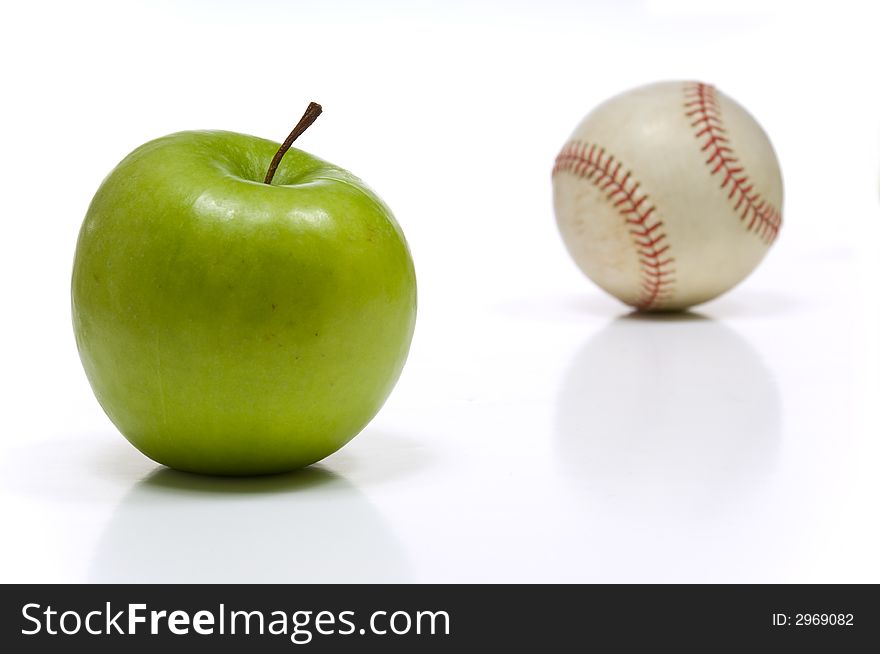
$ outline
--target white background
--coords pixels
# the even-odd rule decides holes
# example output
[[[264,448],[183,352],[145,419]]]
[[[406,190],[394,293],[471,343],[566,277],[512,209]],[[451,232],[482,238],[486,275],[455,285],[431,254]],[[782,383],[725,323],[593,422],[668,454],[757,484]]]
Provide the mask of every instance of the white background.
[[[878,165],[880,158],[877,15],[874,3],[538,2],[205,2],[36,2],[5,4],[0,19],[3,212],[0,242],[2,426],[0,430],[0,581],[623,581],[880,582],[880,442]],[[148,139],[186,128],[222,128],[282,140],[309,100],[321,101],[326,111],[298,145],[363,177],[393,208],[410,241],[419,277],[420,311],[411,357],[395,391],[377,419],[348,446],[303,474],[253,480],[222,480],[175,474],[144,458],[117,433],[94,399],[77,357],[69,316],[69,276],[79,223],[99,182],[127,152]],[[549,173],[557,151],[580,118],[599,101],[637,84],[674,78],[709,80],[747,107],[766,128],[778,151],[786,183],[785,228],[762,266],[735,291],[678,319],[641,319],[591,285],[570,262],[554,226]]]

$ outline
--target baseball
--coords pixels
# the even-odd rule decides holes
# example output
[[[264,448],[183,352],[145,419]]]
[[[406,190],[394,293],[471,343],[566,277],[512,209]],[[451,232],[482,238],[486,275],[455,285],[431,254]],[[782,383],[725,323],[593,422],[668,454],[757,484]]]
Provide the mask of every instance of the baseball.
[[[779,165],[770,141],[758,123],[740,105],[710,85],[697,82],[662,82],[633,89],[604,102],[582,120],[558,155],[553,170],[554,203],[558,226],[571,256],[587,276],[607,292],[639,310],[681,310],[708,301],[734,287],[758,265],[781,228],[783,189]]]

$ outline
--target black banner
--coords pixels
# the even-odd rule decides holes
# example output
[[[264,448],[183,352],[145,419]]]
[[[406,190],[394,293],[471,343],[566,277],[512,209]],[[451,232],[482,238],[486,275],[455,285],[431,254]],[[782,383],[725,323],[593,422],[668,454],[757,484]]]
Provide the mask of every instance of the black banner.
[[[332,652],[341,651],[436,652],[479,646],[499,649],[558,651],[631,651],[651,645],[672,651],[714,651],[734,646],[795,648],[804,651],[860,651],[880,645],[880,595],[876,586],[805,585],[775,586],[747,585],[646,586],[448,585],[203,585],[181,586],[153,585],[40,585],[2,587],[0,650],[7,652],[59,652],[87,646],[89,652],[224,652]]]

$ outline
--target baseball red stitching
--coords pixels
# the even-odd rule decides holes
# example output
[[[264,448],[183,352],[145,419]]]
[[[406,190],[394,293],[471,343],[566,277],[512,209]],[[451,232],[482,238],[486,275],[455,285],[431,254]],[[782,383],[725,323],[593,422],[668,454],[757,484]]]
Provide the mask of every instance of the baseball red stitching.
[[[669,255],[670,246],[666,241],[666,233],[662,231],[663,222],[654,215],[656,209],[645,193],[638,194],[641,184],[633,178],[631,171],[623,169],[623,165],[601,147],[579,141],[571,141],[565,145],[555,161],[553,176],[561,172],[568,172],[589,181],[605,194],[625,220],[637,250],[641,277],[639,298],[636,305],[640,309],[655,308],[668,299],[672,293],[675,280],[674,258]]]
[[[781,212],[757,192],[732,148],[724,126],[714,86],[695,82],[685,85],[685,112],[696,132],[695,137],[704,141],[701,150],[709,156],[705,163],[711,168],[711,175],[722,174],[721,190],[729,188],[728,199],[734,202],[734,207],[749,232],[753,231],[769,245],[774,241],[781,226]]]

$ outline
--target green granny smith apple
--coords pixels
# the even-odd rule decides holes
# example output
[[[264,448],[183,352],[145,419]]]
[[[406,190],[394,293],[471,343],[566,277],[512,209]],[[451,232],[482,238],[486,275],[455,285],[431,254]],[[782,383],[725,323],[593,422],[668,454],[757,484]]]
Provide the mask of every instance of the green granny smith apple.
[[[308,465],[331,454],[356,435],[377,413],[400,375],[411,342],[416,312],[416,284],[412,260],[403,234],[387,206],[356,176],[289,145],[321,111],[313,104],[284,145],[242,134],[218,131],[182,131],[145,144],[126,157],[103,182],[90,205],[78,239],[72,278],[73,324],[80,357],[98,401],[122,434],[143,453],[166,466],[201,473],[238,475],[283,472]]]

